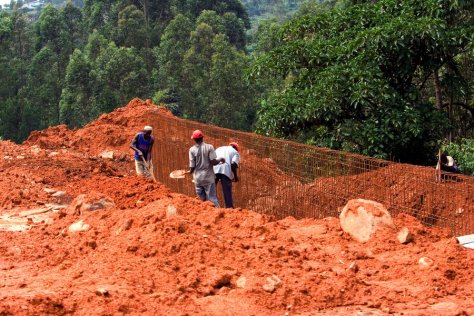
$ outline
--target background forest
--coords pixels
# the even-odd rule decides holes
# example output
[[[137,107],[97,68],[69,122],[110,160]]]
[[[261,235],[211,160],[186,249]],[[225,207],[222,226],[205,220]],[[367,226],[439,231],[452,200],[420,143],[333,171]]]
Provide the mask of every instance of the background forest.
[[[433,164],[441,145],[457,158],[464,173],[474,174],[474,99],[473,95],[474,69],[474,2],[467,0],[367,0],[309,1],[295,0],[103,0],[45,1],[40,10],[30,10],[14,2],[0,10],[0,138],[22,142],[31,131],[65,123],[71,128],[81,127],[103,113],[125,104],[134,97],[148,98],[165,105],[177,115],[199,121],[371,156],[419,164]]]

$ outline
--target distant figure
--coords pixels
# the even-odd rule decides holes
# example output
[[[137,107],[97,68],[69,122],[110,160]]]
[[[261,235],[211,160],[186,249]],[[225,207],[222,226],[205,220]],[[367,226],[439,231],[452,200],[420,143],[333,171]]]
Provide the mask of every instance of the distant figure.
[[[219,203],[217,197],[215,180],[215,176],[213,168],[214,165],[225,162],[224,158],[217,159],[216,153],[213,146],[204,142],[204,134],[199,130],[195,130],[192,134],[191,138],[197,143],[189,149],[189,170],[185,173],[192,173],[197,196],[203,201],[211,201],[215,207],[219,207]]]
[[[458,167],[453,157],[450,156],[446,153],[444,152],[441,154],[440,161],[441,170],[454,173],[458,173],[459,171]]]
[[[214,167],[214,172],[216,176],[216,185],[221,180],[222,189],[226,208],[234,208],[232,193],[232,181],[237,182],[239,181],[237,170],[239,166],[240,160],[239,150],[239,146],[236,142],[232,142],[227,146],[223,146],[216,149],[216,153],[217,157],[225,158],[225,163],[216,165]]]
[[[137,175],[142,176],[151,177],[151,175],[147,169],[152,166],[151,153],[153,147],[154,141],[152,134],[152,126],[145,126],[143,130],[135,135],[129,147],[135,151],[135,163],[136,171]]]

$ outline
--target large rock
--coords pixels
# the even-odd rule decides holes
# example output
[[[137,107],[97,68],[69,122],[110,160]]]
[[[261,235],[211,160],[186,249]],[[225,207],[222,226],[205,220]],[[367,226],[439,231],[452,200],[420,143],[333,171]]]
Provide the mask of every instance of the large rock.
[[[343,209],[340,215],[340,222],[342,229],[358,242],[364,243],[370,240],[373,234],[381,227],[387,227],[394,228],[394,225],[391,216],[385,207],[380,203],[374,201],[361,199],[354,199],[349,201]]]

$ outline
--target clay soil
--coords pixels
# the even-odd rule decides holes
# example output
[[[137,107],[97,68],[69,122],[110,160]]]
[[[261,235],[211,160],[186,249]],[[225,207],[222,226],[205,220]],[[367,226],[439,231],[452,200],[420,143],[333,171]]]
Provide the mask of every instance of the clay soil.
[[[80,130],[69,130],[63,125],[36,132],[21,146],[4,140],[0,144],[0,315],[122,315],[387,315],[474,315],[472,271],[474,251],[462,247],[444,230],[424,226],[411,215],[399,214],[393,219],[398,228],[407,227],[414,236],[414,242],[401,245],[396,238],[397,230],[380,230],[368,243],[360,244],[343,232],[337,218],[295,220],[292,216],[280,220],[250,211],[217,209],[190,197],[175,193],[163,185],[134,175],[132,156],[128,144],[134,134],[147,123],[147,113],[166,110],[137,99],[128,105],[100,118]],[[90,227],[82,232],[69,232],[70,225],[81,220]],[[113,158],[105,158],[104,151],[113,151]]]

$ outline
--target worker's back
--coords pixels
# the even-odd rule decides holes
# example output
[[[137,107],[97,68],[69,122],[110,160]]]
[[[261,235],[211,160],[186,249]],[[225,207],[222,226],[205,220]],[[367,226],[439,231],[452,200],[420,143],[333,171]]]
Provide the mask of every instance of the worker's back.
[[[218,158],[224,158],[226,163],[215,165],[214,168],[214,174],[222,174],[226,175],[229,179],[233,179],[233,173],[231,167],[232,162],[239,165],[240,161],[240,156],[237,150],[230,146],[222,146],[216,149],[216,154]]]
[[[213,146],[204,142],[200,142],[202,143],[196,144],[189,149],[189,153],[190,167],[194,168],[193,177],[196,184],[206,184],[213,183],[215,180],[214,172],[212,166],[211,160],[216,159],[216,154]]]

